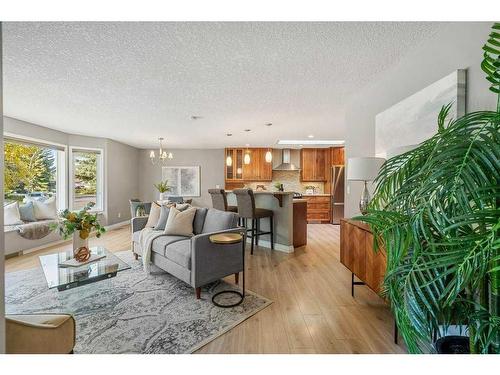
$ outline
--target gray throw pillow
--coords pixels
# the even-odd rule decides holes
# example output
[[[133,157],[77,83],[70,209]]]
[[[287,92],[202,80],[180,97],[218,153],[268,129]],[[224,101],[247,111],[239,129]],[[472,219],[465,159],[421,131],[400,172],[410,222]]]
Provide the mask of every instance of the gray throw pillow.
[[[34,210],[34,205],[32,201],[28,201],[27,203],[19,206],[20,217],[22,221],[32,222],[36,221]]]
[[[168,218],[170,210],[170,208],[164,205],[162,205],[159,219],[157,224],[154,228],[154,230],[159,230],[163,231],[165,228]]]

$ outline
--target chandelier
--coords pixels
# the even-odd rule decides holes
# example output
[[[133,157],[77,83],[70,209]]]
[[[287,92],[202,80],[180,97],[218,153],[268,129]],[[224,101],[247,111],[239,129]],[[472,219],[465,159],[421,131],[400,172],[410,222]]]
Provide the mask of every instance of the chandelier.
[[[154,150],[150,151],[150,155],[149,156],[152,164],[155,165],[159,164],[163,165],[165,164],[167,160],[169,160],[173,159],[173,155],[172,152],[168,152],[163,149],[163,147],[162,143],[164,139],[163,137],[158,137],[159,145],[158,157],[156,157],[155,152]]]

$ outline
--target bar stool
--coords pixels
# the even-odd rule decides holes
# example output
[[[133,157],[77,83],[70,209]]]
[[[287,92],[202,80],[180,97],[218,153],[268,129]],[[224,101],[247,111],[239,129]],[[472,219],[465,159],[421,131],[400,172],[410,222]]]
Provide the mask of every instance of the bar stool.
[[[254,238],[255,240],[255,245],[258,246],[259,236],[270,234],[271,249],[274,250],[273,214],[272,210],[255,207],[255,200],[253,190],[249,189],[236,189],[232,192],[236,195],[238,208],[238,215],[244,220],[244,224],[246,228],[246,219],[252,219],[251,228],[246,230],[252,232],[249,236],[251,239],[251,254],[253,254],[254,244]],[[270,232],[264,232],[260,231],[260,218],[270,218]]]
[[[237,214],[238,210],[236,206],[229,206],[227,202],[227,197],[226,193],[224,189],[208,189],[208,191],[211,196],[213,207],[215,209],[223,211],[235,212]]]

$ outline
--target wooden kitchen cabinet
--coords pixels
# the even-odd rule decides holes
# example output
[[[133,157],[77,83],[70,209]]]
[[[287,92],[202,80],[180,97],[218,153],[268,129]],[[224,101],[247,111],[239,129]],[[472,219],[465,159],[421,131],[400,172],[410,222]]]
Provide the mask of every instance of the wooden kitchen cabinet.
[[[300,154],[301,166],[301,180],[314,182],[315,181],[319,181],[323,182],[327,180],[327,168],[329,168],[328,160],[330,160],[328,155],[329,149],[305,148],[301,150]]]
[[[268,150],[264,148],[250,148],[248,149],[244,149],[244,154],[249,152],[250,158],[250,164],[243,164],[243,180],[248,181],[272,181],[272,163],[267,163],[265,160],[265,154]]]
[[[330,148],[330,160],[331,160],[330,164],[333,165],[344,165],[345,163],[344,151],[344,147],[334,147]]]
[[[307,223],[315,223],[330,222],[331,216],[331,205],[330,196],[319,196],[311,195],[313,196],[303,195],[303,199],[307,200]]]
[[[380,293],[382,286],[387,264],[385,251],[381,248],[375,252],[373,246],[373,235],[369,226],[365,223],[349,220],[341,219],[341,225],[340,232],[341,236],[340,247],[340,260],[347,268],[376,293]]]
[[[243,181],[243,149],[239,148],[229,148],[225,150],[225,156],[224,160],[225,172],[225,180],[229,182],[234,182]],[[226,161],[228,157],[232,157],[232,165],[230,166],[227,165]]]

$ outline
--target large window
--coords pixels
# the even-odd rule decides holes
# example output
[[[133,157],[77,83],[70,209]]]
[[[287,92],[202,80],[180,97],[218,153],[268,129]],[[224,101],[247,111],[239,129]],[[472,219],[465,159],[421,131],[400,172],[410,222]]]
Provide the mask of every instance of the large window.
[[[4,190],[5,194],[4,199],[7,201],[23,201],[30,197],[42,199],[55,197],[59,209],[65,208],[65,188],[64,184],[65,174],[65,151],[63,147],[32,142],[6,137],[4,144],[4,161],[5,165],[4,174]]]
[[[95,203],[93,210],[98,211],[103,211],[103,184],[102,161],[102,150],[78,149],[75,148],[71,150],[72,165],[71,198],[71,210],[78,210],[82,208],[87,204],[91,202]]]

